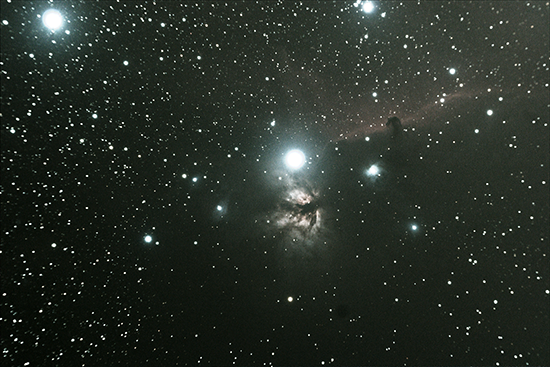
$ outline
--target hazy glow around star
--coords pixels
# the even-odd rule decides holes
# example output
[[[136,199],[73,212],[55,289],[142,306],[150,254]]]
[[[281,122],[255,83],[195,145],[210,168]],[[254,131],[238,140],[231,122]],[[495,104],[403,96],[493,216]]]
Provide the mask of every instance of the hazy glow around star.
[[[297,149],[295,149],[288,152],[285,157],[285,164],[291,169],[298,169],[302,167],[305,163],[306,160],[303,152]]]
[[[374,165],[373,165],[367,170],[367,174],[370,176],[374,176],[378,175],[379,171],[379,170],[378,166]]]
[[[54,9],[49,9],[44,13],[42,17],[43,23],[46,27],[53,31],[59,28],[63,25],[63,18],[60,12]]]

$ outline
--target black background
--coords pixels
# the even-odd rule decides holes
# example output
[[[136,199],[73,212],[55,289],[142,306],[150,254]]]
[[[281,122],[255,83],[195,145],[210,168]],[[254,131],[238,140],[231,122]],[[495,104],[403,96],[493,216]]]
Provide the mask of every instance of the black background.
[[[2,365],[38,366],[175,365],[546,365],[550,363],[548,242],[549,238],[549,6],[547,2],[375,2],[375,11],[367,14],[351,2],[158,2],[1,2],[2,99],[1,248],[1,317]],[[284,204],[290,189],[313,189],[320,216],[314,230],[276,222],[289,214]],[[307,165],[292,173],[284,165],[284,154],[291,148],[304,150]],[[40,17],[50,6],[62,12],[65,24],[54,32],[46,28]],[[398,116],[405,127],[402,136],[393,140],[385,123],[389,116]],[[378,165],[381,175],[372,178],[365,173],[371,165]]]

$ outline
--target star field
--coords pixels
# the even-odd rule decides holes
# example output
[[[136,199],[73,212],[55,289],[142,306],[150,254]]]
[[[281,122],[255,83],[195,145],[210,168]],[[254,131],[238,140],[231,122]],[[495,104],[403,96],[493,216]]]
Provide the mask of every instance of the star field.
[[[324,2],[37,2],[1,1],[1,144],[0,329],[3,366],[35,366],[366,365],[550,365],[550,327],[549,236],[550,4],[544,1],[399,2],[357,1]]]

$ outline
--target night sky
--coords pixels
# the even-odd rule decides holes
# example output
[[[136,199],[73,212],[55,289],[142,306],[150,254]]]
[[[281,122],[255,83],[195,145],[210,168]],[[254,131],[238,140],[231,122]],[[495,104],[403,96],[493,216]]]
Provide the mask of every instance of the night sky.
[[[179,2],[1,1],[1,305],[0,330],[3,366],[348,365],[550,365],[549,173],[550,97],[550,4],[544,1],[400,2],[337,1]]]

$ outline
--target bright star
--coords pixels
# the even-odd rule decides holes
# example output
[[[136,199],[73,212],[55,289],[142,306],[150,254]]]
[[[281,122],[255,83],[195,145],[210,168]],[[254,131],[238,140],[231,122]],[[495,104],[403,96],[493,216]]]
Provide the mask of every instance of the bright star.
[[[60,12],[54,9],[49,9],[44,13],[42,17],[44,25],[51,30],[54,31],[62,26],[63,22],[63,18]]]
[[[416,231],[418,229],[417,225],[413,225],[411,226],[412,230]]]
[[[362,7],[364,12],[369,13],[371,13],[374,9],[375,8],[373,3],[370,1],[365,1]]]
[[[367,174],[370,176],[375,176],[379,174],[379,170],[378,166],[374,165],[373,165],[368,169]]]
[[[218,211],[222,211],[223,209],[224,208],[220,205],[218,205],[217,208]]]
[[[288,302],[292,302],[293,301],[293,297],[288,297],[287,301],[288,299]]]
[[[152,242],[152,237],[149,235],[148,235],[144,237],[145,242],[150,243]]]
[[[456,69],[455,68],[451,68],[450,70],[449,68],[449,72],[452,76],[453,75],[456,73]]]
[[[487,115],[489,116],[493,115],[493,110],[489,109],[488,111],[487,109]]]
[[[306,158],[303,152],[299,150],[295,149],[290,151],[286,154],[285,161],[286,165],[291,169],[295,170],[301,168],[305,163]]]

